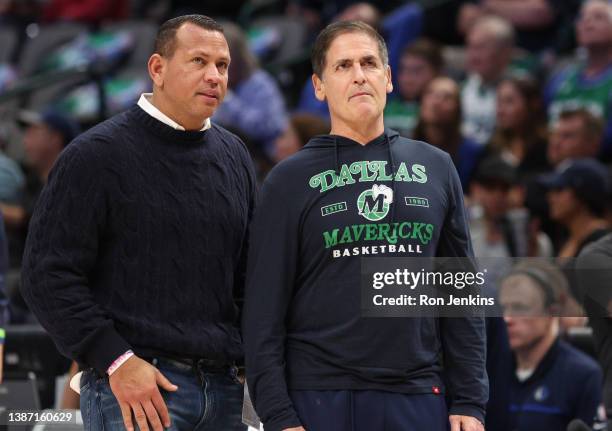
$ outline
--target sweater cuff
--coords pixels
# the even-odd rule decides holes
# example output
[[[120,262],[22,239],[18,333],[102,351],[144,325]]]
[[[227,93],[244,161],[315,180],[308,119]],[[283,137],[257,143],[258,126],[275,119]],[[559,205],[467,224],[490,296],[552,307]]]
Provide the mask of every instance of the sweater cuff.
[[[449,411],[449,415],[458,415],[474,417],[478,420],[484,425],[485,419],[485,415],[483,409],[472,405],[463,404],[463,405],[452,406]]]
[[[96,369],[100,376],[104,376],[110,366],[116,359],[127,351],[131,350],[131,346],[117,333],[113,326],[106,326],[95,334],[90,341],[89,347],[85,353],[85,359],[86,363]]]
[[[292,410],[283,415],[274,418],[264,423],[264,427],[265,431],[281,431],[287,428],[300,427],[302,425],[296,413]]]

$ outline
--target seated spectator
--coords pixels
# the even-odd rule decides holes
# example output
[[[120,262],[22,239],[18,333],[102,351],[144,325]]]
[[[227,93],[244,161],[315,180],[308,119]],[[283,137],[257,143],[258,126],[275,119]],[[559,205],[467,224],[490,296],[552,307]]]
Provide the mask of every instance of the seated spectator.
[[[9,241],[10,267],[15,268],[20,267],[28,224],[37,199],[46,181],[49,173],[55,161],[63,149],[80,132],[77,124],[68,118],[53,111],[47,111],[41,114],[30,112],[23,112],[20,117],[20,122],[25,128],[23,143],[26,157],[26,163],[29,171],[26,179],[26,183],[23,197],[19,203],[7,204],[0,204],[0,209],[3,215]]]
[[[517,174],[515,166],[499,156],[492,155],[486,158],[479,164],[470,187],[471,216],[470,221],[470,229],[475,255],[479,257],[494,257],[507,258],[521,256],[548,257],[552,255],[552,245],[548,237],[537,229],[539,225],[532,223],[530,212],[521,207],[515,207],[516,203],[512,201],[512,189],[517,185]],[[505,269],[500,267],[495,270],[499,274]]]
[[[463,85],[461,98],[463,113],[463,129],[464,135],[482,145],[488,143],[490,139],[495,126],[496,98],[496,88],[503,76],[511,61],[514,47],[514,33],[511,25],[503,19],[491,16],[485,16],[477,21],[470,30],[467,37],[467,63],[466,67],[468,74],[466,81]]]
[[[477,19],[486,15],[494,15],[506,19],[514,28],[516,32],[517,46],[535,53],[554,47],[556,41],[558,17],[557,10],[561,4],[561,0],[478,0],[474,1],[464,1],[458,12],[457,27],[461,34],[466,34]]]
[[[384,114],[385,126],[398,131],[402,136],[411,137],[419,117],[419,105],[423,92],[432,79],[439,75],[443,68],[443,61],[440,47],[434,42],[421,38],[405,48],[400,60],[399,71],[397,79],[398,89],[396,96],[389,99],[386,104]]]
[[[566,431],[568,423],[577,418],[592,426],[601,399],[602,383],[602,373],[597,363],[591,358],[558,338],[559,292],[559,284],[563,282],[563,275],[555,266],[541,264],[535,265],[530,262],[517,265],[502,281],[499,293],[499,300],[507,327],[509,341],[514,359],[512,366],[512,375],[508,380],[505,375],[491,376],[491,379],[507,379],[507,387],[509,429],[520,431],[544,430],[549,431]]]
[[[547,158],[551,165],[558,166],[563,162],[570,159],[581,158],[595,158],[599,153],[604,130],[604,125],[601,119],[583,107],[577,109],[562,111],[557,121],[551,125],[551,129],[547,153]]]
[[[606,199],[610,189],[608,185],[608,172],[604,165],[593,159],[574,159],[564,163],[553,173],[543,178],[543,184],[549,190],[547,194],[551,218],[567,230],[568,236],[560,245],[558,254],[560,261],[567,273],[573,298],[568,302],[574,305],[575,312],[563,317],[561,323],[564,329],[576,326],[584,326],[586,322],[585,313],[577,301],[580,297],[580,285],[575,276],[574,267],[574,261],[566,259],[576,257],[585,246],[603,237],[611,232],[610,227],[603,214],[606,208]]]
[[[523,181],[525,178],[550,170],[546,157],[547,135],[545,117],[540,100],[539,89],[535,82],[527,78],[513,78],[503,79],[497,90],[497,108],[496,127],[489,145],[490,150],[499,153],[517,167],[517,173]]]
[[[17,162],[10,158],[0,151],[0,209],[2,204],[15,204],[19,202],[23,189],[25,183],[25,179],[22,171]]]
[[[356,20],[364,22],[378,30],[381,22],[381,13],[373,4],[366,2],[358,2],[348,6],[339,13],[332,21],[352,21]]]
[[[298,16],[306,21],[312,32],[316,34],[320,29],[333,21],[344,20],[361,20],[367,23],[377,30],[379,27],[381,13],[387,13],[397,6],[397,2],[392,0],[382,0],[376,2],[376,7],[370,2],[364,2],[357,0],[337,0],[333,1],[325,0],[290,0],[287,10],[287,15]]]
[[[312,138],[317,135],[328,134],[331,128],[329,122],[317,116],[309,114],[298,114],[291,115],[287,129],[275,141],[275,151],[274,158],[276,162],[280,162],[298,151]]]
[[[612,430],[612,289],[610,289],[612,253],[612,234],[609,234],[599,240],[586,246],[580,254],[577,261],[577,272],[584,301],[584,306],[588,314],[589,324],[592,328],[595,347],[599,362],[604,374],[604,403],[608,425],[608,430]]]
[[[585,61],[578,60],[552,78],[546,90],[548,105],[549,121],[554,124],[562,111],[584,107],[606,122],[606,128],[603,145],[602,152],[608,155],[612,154],[612,109],[610,95],[612,91],[612,4],[604,0],[588,0],[583,4],[579,18],[576,24],[576,30],[578,43],[586,55]]]
[[[542,182],[548,190],[548,198],[551,218],[565,227],[568,231],[568,237],[561,246],[558,256],[562,258],[577,256],[585,245],[602,237],[610,231],[610,227],[604,217],[604,212],[606,208],[606,198],[609,192],[608,179],[608,172],[604,165],[593,159],[581,159],[569,160],[561,165],[554,173],[543,177]]]
[[[461,133],[461,111],[459,87],[452,79],[445,77],[439,77],[432,80],[423,94],[420,116],[414,132],[415,139],[424,141],[441,149],[450,154],[457,169],[463,188],[467,190],[468,183],[482,148],[469,139],[464,138]]]
[[[225,37],[229,46],[232,63],[229,69],[228,91],[223,102],[213,116],[213,121],[237,133],[247,141],[247,145],[255,145],[262,149],[269,157],[273,157],[274,147],[274,140],[286,129],[288,117],[283,96],[274,78],[267,72],[260,68],[254,55],[250,52],[244,32],[237,25],[227,22],[223,24]]]

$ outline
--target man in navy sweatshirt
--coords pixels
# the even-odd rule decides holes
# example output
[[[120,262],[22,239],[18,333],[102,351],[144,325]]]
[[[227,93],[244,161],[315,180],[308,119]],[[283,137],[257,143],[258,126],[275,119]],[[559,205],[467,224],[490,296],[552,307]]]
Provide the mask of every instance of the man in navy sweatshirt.
[[[447,431],[482,431],[488,384],[485,368],[485,330],[483,318],[365,318],[361,316],[360,291],[360,257],[375,254],[379,257],[437,256],[470,257],[472,252],[459,178],[449,155],[425,143],[408,140],[384,128],[383,115],[386,97],[392,88],[386,45],[376,30],[363,23],[350,21],[331,24],[319,35],[313,50],[313,81],[316,98],[327,101],[332,121],[331,135],[313,138],[303,149],[274,168],[265,181],[251,231],[243,323],[247,379],[254,406],[267,431],[349,431],[358,430]],[[445,380],[451,406],[445,405]]]
[[[63,353],[87,368],[80,380],[81,408],[87,430],[152,429],[156,431],[171,426],[173,430],[244,430],[241,420],[242,386],[236,377],[235,363],[242,355],[237,298],[242,297],[247,226],[253,209],[255,182],[251,159],[241,140],[209,120],[226,93],[230,56],[222,27],[213,20],[197,14],[171,19],[161,26],[147,67],[153,82],[153,94],[143,94],[136,106],[102,123],[76,138],[62,153],[51,172],[33,216],[24,259],[22,292],[31,308]]]
[[[560,294],[566,294],[569,288],[564,275],[558,268],[548,262],[537,261],[520,263],[501,281],[499,292],[499,303],[502,308],[507,329],[509,343],[513,356],[508,363],[509,369],[497,368],[498,375],[490,375],[499,385],[503,381],[507,402],[507,410],[502,417],[508,422],[498,425],[514,431],[546,430],[551,431],[565,431],[572,419],[579,419],[592,427],[602,398],[602,371],[594,360],[559,338],[559,320],[557,316],[560,304]]]

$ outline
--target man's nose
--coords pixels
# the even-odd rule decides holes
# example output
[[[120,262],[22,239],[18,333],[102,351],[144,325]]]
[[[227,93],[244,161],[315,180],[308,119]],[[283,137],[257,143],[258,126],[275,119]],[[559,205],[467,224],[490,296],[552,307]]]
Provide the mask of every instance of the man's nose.
[[[205,67],[204,79],[206,82],[214,84],[218,84],[220,81],[222,76],[219,72],[215,64],[211,63],[210,63]]]
[[[354,68],[353,67],[354,73],[354,82],[361,85],[361,84],[365,83],[366,79],[366,76],[363,69],[360,64],[356,64]]]

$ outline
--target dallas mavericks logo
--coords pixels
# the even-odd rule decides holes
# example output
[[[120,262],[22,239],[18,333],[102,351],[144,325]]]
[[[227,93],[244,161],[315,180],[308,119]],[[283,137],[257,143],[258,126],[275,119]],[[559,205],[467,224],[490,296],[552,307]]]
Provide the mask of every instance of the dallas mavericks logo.
[[[549,395],[549,391],[547,387],[545,386],[539,386],[534,392],[534,399],[539,402],[545,401],[548,397]]]
[[[359,195],[357,202],[358,214],[370,221],[378,221],[384,218],[388,213],[390,205],[393,201],[393,190],[385,185],[375,185],[370,189],[366,190]]]

